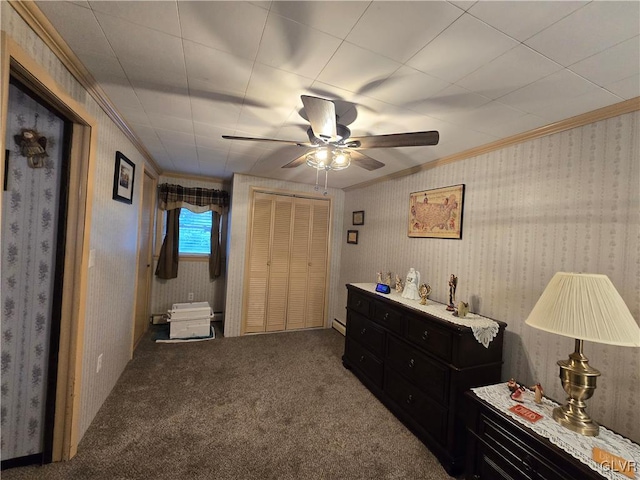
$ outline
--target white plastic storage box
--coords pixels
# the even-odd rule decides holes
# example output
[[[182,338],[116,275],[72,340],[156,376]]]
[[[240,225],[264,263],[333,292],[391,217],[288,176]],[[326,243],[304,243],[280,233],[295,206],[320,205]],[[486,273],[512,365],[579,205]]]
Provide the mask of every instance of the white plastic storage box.
[[[206,337],[211,336],[211,319],[213,315],[212,309],[207,302],[195,302],[191,303],[179,303],[173,304],[171,310],[168,310],[170,327],[170,339],[181,338]]]

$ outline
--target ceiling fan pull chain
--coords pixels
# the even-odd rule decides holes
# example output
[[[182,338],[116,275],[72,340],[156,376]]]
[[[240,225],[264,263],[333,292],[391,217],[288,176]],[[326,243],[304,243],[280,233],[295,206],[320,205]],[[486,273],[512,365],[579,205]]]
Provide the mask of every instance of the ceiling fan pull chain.
[[[320,169],[316,168],[316,180],[314,190],[317,191],[319,190],[319,170]]]
[[[325,169],[325,183],[323,195],[327,195],[328,193],[328,169]]]

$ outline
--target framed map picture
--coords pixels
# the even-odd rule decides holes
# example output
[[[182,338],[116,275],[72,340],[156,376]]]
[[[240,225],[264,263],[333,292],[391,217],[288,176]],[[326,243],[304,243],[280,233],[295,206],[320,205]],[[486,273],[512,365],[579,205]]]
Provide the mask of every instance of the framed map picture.
[[[464,184],[410,193],[408,236],[413,237],[461,239],[462,233],[462,221],[464,190]]]

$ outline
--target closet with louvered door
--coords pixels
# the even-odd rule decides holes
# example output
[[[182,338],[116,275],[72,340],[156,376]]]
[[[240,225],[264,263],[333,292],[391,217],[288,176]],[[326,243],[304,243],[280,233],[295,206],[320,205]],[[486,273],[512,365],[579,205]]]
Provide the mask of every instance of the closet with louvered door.
[[[327,201],[311,199],[303,199],[297,198],[295,203],[293,219],[290,271],[289,297],[286,329],[292,329],[322,327],[324,323],[325,291],[328,255],[329,215],[329,205]]]
[[[246,284],[244,333],[276,331],[324,326],[324,321],[328,252],[330,205],[328,200],[313,199],[259,192],[254,192],[252,204],[252,214]]]

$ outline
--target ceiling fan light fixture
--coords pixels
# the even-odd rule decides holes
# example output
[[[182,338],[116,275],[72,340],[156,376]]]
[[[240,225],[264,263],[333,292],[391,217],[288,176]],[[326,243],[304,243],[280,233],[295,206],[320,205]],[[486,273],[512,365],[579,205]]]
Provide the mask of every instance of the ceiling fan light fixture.
[[[333,160],[331,164],[331,170],[340,170],[345,169],[349,167],[351,162],[351,156],[349,152],[345,150],[335,150],[333,153]]]

